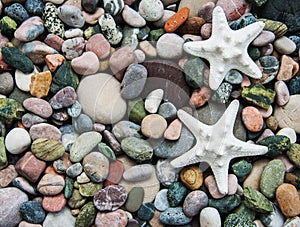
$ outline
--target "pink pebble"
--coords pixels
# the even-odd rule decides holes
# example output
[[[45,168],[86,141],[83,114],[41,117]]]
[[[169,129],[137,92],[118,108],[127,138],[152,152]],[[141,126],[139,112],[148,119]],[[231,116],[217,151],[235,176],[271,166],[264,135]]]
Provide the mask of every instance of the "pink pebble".
[[[249,107],[245,107],[242,112],[242,119],[244,124],[249,131],[254,132],[258,132],[262,129],[263,125],[263,118],[261,114],[258,110],[258,109],[252,106],[247,106]]]
[[[60,51],[63,43],[65,41],[62,38],[54,34],[48,34],[45,40],[44,41],[46,44],[58,51]]]
[[[108,57],[110,53],[110,45],[107,39],[101,34],[95,34],[89,38],[86,44],[86,51],[91,51],[95,53],[98,57],[100,59],[104,59]]]
[[[206,24],[202,25],[200,32],[201,36],[203,39],[207,39],[211,36],[212,30],[212,24],[210,23],[204,23]]]

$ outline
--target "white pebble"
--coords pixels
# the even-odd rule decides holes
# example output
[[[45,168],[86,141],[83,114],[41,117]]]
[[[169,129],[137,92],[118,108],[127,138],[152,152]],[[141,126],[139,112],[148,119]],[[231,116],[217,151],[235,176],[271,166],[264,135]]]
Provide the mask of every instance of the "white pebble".
[[[291,143],[295,143],[297,140],[297,136],[295,130],[291,128],[285,127],[287,128],[283,128],[278,131],[276,135],[282,135],[287,136],[290,140]]]
[[[162,89],[156,89],[149,93],[147,97],[146,96],[145,105],[145,109],[150,113],[156,113],[163,98],[164,92]]]
[[[19,154],[26,150],[31,144],[31,139],[29,134],[25,129],[21,128],[14,128],[7,134],[5,140],[5,144],[7,151],[11,153],[12,154]]]
[[[221,220],[220,215],[217,209],[212,207],[207,207],[203,209],[200,214],[200,226],[211,227],[221,227]]]
[[[15,80],[17,87],[21,90],[25,92],[29,92],[30,91],[31,77],[35,74],[39,72],[35,66],[33,72],[26,74],[21,71],[17,69],[15,72]]]
[[[136,49],[134,52],[134,53],[136,56],[138,63],[141,63],[145,61],[146,57],[145,53],[141,50],[140,49]]]
[[[280,106],[282,106],[286,104],[289,100],[290,96],[289,90],[285,82],[283,81],[277,81],[275,84],[276,99],[276,103]]]

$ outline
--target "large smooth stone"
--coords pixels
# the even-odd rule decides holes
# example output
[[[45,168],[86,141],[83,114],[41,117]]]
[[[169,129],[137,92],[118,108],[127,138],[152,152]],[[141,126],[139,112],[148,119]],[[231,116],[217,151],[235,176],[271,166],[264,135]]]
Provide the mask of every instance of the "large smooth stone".
[[[120,94],[120,83],[111,75],[103,73],[93,74],[82,79],[79,85],[77,90],[78,100],[82,107],[84,113],[88,115],[96,122],[107,124],[112,124],[117,122],[121,120],[125,114],[127,107],[126,102],[122,98]]]

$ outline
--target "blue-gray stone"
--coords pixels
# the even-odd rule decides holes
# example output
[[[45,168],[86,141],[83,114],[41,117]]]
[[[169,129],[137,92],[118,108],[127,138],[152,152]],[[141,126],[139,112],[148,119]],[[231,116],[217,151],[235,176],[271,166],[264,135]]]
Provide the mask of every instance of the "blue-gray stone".
[[[239,71],[232,69],[234,70],[231,70],[227,73],[225,77],[225,81],[231,84],[235,84],[233,85],[240,84],[243,80],[243,76]]]
[[[294,56],[298,56],[300,47],[300,36],[294,35],[290,36],[288,38],[293,41],[296,45],[296,50],[291,54]]]
[[[36,224],[38,223],[42,223],[45,218],[45,212],[42,207],[40,203],[36,201],[28,201],[23,203],[22,203],[19,210],[22,217],[25,221]]]
[[[167,198],[171,207],[175,207],[179,205],[183,200],[187,194],[188,192],[187,188],[180,182],[174,182],[169,188],[167,194]]]
[[[5,7],[4,12],[6,15],[10,17],[18,23],[20,24],[21,23],[30,17],[29,16],[29,15],[25,8],[19,3],[13,3],[13,4],[7,7]]]
[[[164,102],[166,103],[161,104],[158,110],[158,114],[162,116],[164,118],[169,122],[173,121],[177,116],[177,110],[173,103],[169,102]]]
[[[172,207],[167,209],[163,212],[162,212],[159,219],[164,224],[176,226],[180,225],[184,225],[189,223],[192,221],[192,217],[189,217],[184,214],[182,207]]]
[[[142,204],[137,213],[137,214],[140,219],[148,221],[152,219],[154,215],[155,211],[155,208],[153,203],[147,202],[149,203],[146,203]]]
[[[121,140],[127,137],[133,137],[142,138],[142,136],[139,132],[141,128],[141,126],[134,123],[133,122],[124,120],[125,121],[120,121],[116,124],[113,126],[112,131],[113,135],[116,137],[118,141],[123,141]]]
[[[67,108],[67,112],[70,117],[75,118],[79,116],[82,110],[81,104],[76,100],[74,104],[70,107]]]
[[[44,1],[38,0],[26,0],[25,5],[26,10],[27,10],[30,15],[39,16],[41,16],[45,5],[43,2]]]
[[[88,132],[93,130],[93,121],[88,115],[84,114],[80,114],[79,117],[74,120],[74,129],[80,134],[85,133],[83,132]]]
[[[240,29],[249,25],[256,22],[256,18],[250,13],[246,13],[248,14],[245,14],[241,17],[238,19],[234,21],[230,22],[229,27],[230,25],[231,29],[236,30]]]
[[[230,97],[232,90],[232,85],[226,82],[223,82],[216,91],[213,95],[211,99],[214,101],[218,102],[216,103],[220,103],[224,104],[227,103]]]

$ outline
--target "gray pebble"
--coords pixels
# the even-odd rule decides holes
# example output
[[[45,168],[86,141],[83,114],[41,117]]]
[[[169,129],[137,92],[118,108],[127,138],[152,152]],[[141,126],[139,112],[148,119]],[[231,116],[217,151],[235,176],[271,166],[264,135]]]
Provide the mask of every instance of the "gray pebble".
[[[57,13],[58,13],[58,17],[66,24],[72,27],[76,27],[80,28],[84,26],[85,20],[83,16],[82,12],[78,7],[70,5],[63,5],[59,7]]]
[[[243,76],[239,71],[235,70],[231,70],[226,74],[225,79],[225,81],[231,84],[240,84],[243,80]]]
[[[167,196],[168,189],[163,189],[159,191],[156,196],[154,201],[154,205],[156,209],[160,211],[164,211],[170,207],[169,202]]]
[[[12,76],[9,72],[5,72],[0,74],[0,94],[5,95],[9,94],[13,89],[14,87],[14,81]]]
[[[47,121],[47,120],[36,115],[31,113],[27,113],[22,116],[22,123],[26,128],[30,128],[32,126],[36,124],[42,123],[46,123]]]
[[[82,110],[82,108],[79,102],[76,100],[74,104],[71,107],[67,108],[67,111],[70,117],[75,118],[79,116]]]
[[[192,217],[187,217],[184,213],[182,207],[172,207],[167,209],[163,212],[162,212],[159,219],[163,224],[172,225],[184,225],[189,223],[192,221]]]
[[[82,163],[76,163],[72,165],[66,170],[66,173],[69,177],[74,178],[78,176],[82,173],[83,169],[82,165],[80,164]]]
[[[140,125],[138,125],[130,121],[121,121],[114,125],[114,126],[112,130],[113,135],[117,138],[118,141],[123,141],[121,140],[127,137],[135,137],[140,138],[142,137],[141,134],[137,133],[139,132],[141,128]]]
[[[74,127],[75,131],[79,133],[80,134],[85,132],[92,131],[93,129],[93,122],[91,118],[88,115],[84,114],[80,114],[79,117],[74,120]]]
[[[162,104],[161,104],[158,110],[158,114],[165,118],[168,121],[166,122],[170,122],[174,120],[177,116],[177,110],[175,106],[170,102],[166,102]]]

